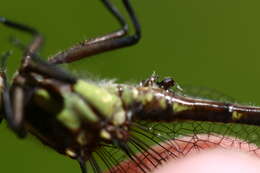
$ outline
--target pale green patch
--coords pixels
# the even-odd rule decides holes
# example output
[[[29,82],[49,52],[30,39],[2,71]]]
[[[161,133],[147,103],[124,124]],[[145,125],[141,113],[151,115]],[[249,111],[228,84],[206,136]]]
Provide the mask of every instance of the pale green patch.
[[[147,102],[151,102],[153,99],[154,95],[152,93],[148,93],[145,95],[145,99]]]
[[[93,123],[98,122],[99,118],[97,116],[91,109],[80,97],[75,94],[71,93],[67,93],[63,95],[64,101],[64,108],[61,113],[59,113],[57,117],[58,119],[59,120],[69,128],[75,130],[80,128],[80,125],[82,120],[84,121],[91,122]]]
[[[126,118],[125,111],[122,110],[117,112],[113,115],[113,123],[114,125],[118,125],[123,124],[126,120]]]
[[[77,95],[72,93],[70,93],[65,95],[64,96],[64,102],[66,103],[66,107],[67,107],[75,112],[75,114],[79,114],[83,120],[85,120],[89,122],[94,122],[92,123],[98,122],[99,118],[98,117],[87,104],[87,103]]]
[[[79,117],[75,116],[74,112],[70,109],[64,108],[66,109],[63,109],[61,113],[58,114],[57,119],[63,124],[67,127],[72,130],[77,130],[79,129],[81,124],[80,121]]]
[[[232,114],[232,120],[239,120],[243,117],[243,113],[240,113],[236,111],[233,111]]]
[[[123,101],[126,105],[130,105],[131,104],[135,101],[138,96],[138,90],[134,88],[125,87],[124,89],[123,87],[123,90],[122,97],[121,97]]]
[[[100,87],[99,86],[92,83],[88,83],[88,82],[82,80],[78,80],[76,84],[74,86],[74,91],[78,93],[87,100],[88,104],[89,103],[93,106],[104,116],[108,118],[113,118],[112,116],[118,112],[123,111],[121,99],[117,96],[113,94],[112,94],[105,89]]]
[[[180,112],[188,110],[191,110],[192,108],[193,107],[189,106],[177,103],[178,102],[174,102],[173,105],[173,112],[177,113]]]
[[[100,133],[100,137],[104,139],[109,140],[111,139],[111,137],[110,133],[103,129],[102,129]]]
[[[118,95],[118,89],[116,85],[106,85],[104,86],[103,86],[108,92],[114,95]],[[101,85],[101,87],[102,87],[102,86]]]
[[[143,104],[146,104],[152,101],[154,97],[154,94],[152,93],[146,92],[148,93],[146,93],[143,95],[138,95],[140,96],[136,99],[139,101]]]
[[[167,107],[166,100],[162,98],[160,98],[159,101],[160,106],[162,109],[166,109]]]
[[[50,100],[51,98],[50,94],[45,90],[43,89],[38,89],[36,92],[36,94],[40,96],[46,100]]]

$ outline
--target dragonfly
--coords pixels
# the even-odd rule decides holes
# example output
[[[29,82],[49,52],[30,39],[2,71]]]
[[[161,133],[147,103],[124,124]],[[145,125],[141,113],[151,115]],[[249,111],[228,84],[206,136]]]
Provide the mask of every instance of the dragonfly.
[[[4,17],[0,17],[0,23],[7,27],[22,31],[31,35],[33,39],[29,45],[20,47],[25,47],[20,67],[9,85],[6,75],[6,62],[11,53],[7,52],[2,55],[0,76],[1,86],[1,120],[6,120],[10,128],[19,138],[24,139],[28,133],[38,138],[41,142],[63,155],[70,157],[78,162],[82,173],[89,171],[100,172],[107,170],[111,172],[129,172],[132,164],[136,166],[136,172],[149,173],[170,159],[175,159],[184,154],[178,142],[187,142],[195,146],[194,141],[205,140],[199,134],[213,135],[217,133],[221,136],[220,140],[227,136],[237,136],[250,142],[257,144],[259,140],[259,136],[260,107],[240,105],[228,102],[222,102],[200,98],[191,97],[182,93],[180,88],[173,78],[168,77],[161,79],[155,74],[137,84],[127,84],[111,82],[101,82],[78,78],[60,67],[61,64],[74,62],[101,53],[137,44],[141,37],[141,27],[129,0],[121,0],[134,28],[134,33],[129,35],[128,24],[117,8],[108,0],[100,0],[121,25],[119,30],[96,38],[85,40],[63,52],[59,52],[45,60],[38,55],[38,51],[42,44],[43,38],[40,32],[30,26],[12,21]],[[190,136],[194,138],[184,139],[179,136]],[[256,146],[253,152],[259,150]],[[152,146],[157,145],[156,150]],[[129,161],[124,162],[127,158]]]

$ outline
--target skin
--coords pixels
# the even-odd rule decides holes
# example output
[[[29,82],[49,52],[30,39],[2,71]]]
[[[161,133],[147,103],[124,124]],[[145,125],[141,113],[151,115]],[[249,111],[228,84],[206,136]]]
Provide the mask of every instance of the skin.
[[[172,173],[170,172],[179,173],[186,173],[190,172],[195,173],[209,173],[207,172],[214,173],[229,173],[233,172],[240,173],[256,173],[260,172],[260,159],[254,156],[247,153],[235,151],[236,150],[228,150],[215,149],[206,151],[181,159],[177,161],[171,161],[165,165],[153,172],[156,173]]]
[[[176,154],[177,158],[175,159],[170,159],[165,163],[161,166],[154,170],[153,167],[150,167],[154,173],[186,173],[190,172],[195,173],[220,173],[218,172],[225,173],[235,172],[238,173],[256,173],[260,172],[260,149],[256,145],[247,143],[248,142],[242,140],[227,136],[225,137],[214,134],[209,135],[201,134],[197,134],[196,136],[184,137],[179,138],[172,141],[174,144],[178,145],[178,148],[181,154],[175,152],[169,148],[168,149]],[[141,173],[140,169],[135,166],[131,161],[126,161],[120,164],[127,170],[128,173]],[[160,153],[163,152],[162,147],[154,146],[153,149]],[[148,161],[144,159],[143,161],[148,165],[152,165]],[[162,157],[168,158],[167,154]],[[167,149],[167,145],[162,144],[160,145],[164,145]]]
[[[170,172],[179,173],[186,173],[190,172],[195,173],[220,173],[218,172],[225,173],[235,172],[238,173],[255,173],[260,172],[260,157],[259,150],[256,146],[252,144],[248,144],[247,142],[231,138],[226,136],[220,144],[222,147],[218,145],[214,145],[210,147],[206,146],[207,145],[203,146],[205,143],[200,144],[203,150],[199,152],[192,152],[183,158],[176,160],[172,160],[165,164],[161,167],[154,171],[154,173],[172,173]],[[209,141],[214,141],[218,142],[217,138],[213,138]],[[235,141],[234,143],[230,142],[231,141]],[[251,151],[254,150],[254,152]]]

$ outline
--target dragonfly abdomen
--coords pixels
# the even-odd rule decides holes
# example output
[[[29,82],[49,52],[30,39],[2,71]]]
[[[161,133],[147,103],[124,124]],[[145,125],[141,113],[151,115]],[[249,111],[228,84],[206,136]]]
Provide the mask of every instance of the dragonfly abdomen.
[[[121,90],[121,97],[123,101],[127,108],[133,112],[133,118],[137,120],[162,121],[167,121],[165,122],[180,120],[207,121],[212,122],[231,123],[235,122],[238,123],[256,125],[260,125],[260,107],[245,106],[209,100],[199,99],[183,96],[177,95],[173,92],[165,90],[160,88],[144,87],[126,87]]]

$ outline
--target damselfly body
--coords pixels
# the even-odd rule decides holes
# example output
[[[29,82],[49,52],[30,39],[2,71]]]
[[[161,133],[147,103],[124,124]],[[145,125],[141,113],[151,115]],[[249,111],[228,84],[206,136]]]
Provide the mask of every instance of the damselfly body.
[[[100,53],[136,44],[141,39],[141,31],[139,23],[129,0],[121,0],[134,28],[134,34],[128,34],[128,26],[125,20],[114,5],[108,0],[101,1],[121,25],[121,29],[103,36],[84,41],[63,52],[58,53],[45,61],[37,54],[43,39],[41,34],[36,30],[26,25],[15,22],[0,16],[0,22],[5,26],[31,34],[33,38],[32,42],[26,48],[23,55],[21,65],[9,86],[5,73],[6,67],[5,62],[10,52],[3,54],[1,61],[1,105],[2,119],[6,120],[10,128],[21,138],[25,138],[27,133],[34,135],[44,144],[60,153],[78,161],[80,165],[82,173],[87,172],[87,168],[100,173],[106,169],[112,172],[128,172],[130,168],[123,167],[120,163],[127,158],[137,167],[137,171],[145,173],[151,171],[171,158],[176,158],[182,153],[177,143],[172,141],[178,137],[191,134],[195,136],[201,133],[238,136],[254,143],[259,140],[259,131],[257,127],[260,123],[260,107],[247,106],[190,97],[178,93],[174,87],[178,86],[172,78],[161,79],[155,74],[136,85],[121,84],[112,82],[101,83],[80,79],[58,67],[59,64],[68,63]],[[158,145],[159,150],[167,153],[163,154],[156,149],[149,148],[154,145]],[[243,128],[245,136],[235,134]],[[141,153],[141,157],[137,157],[135,153]]]

